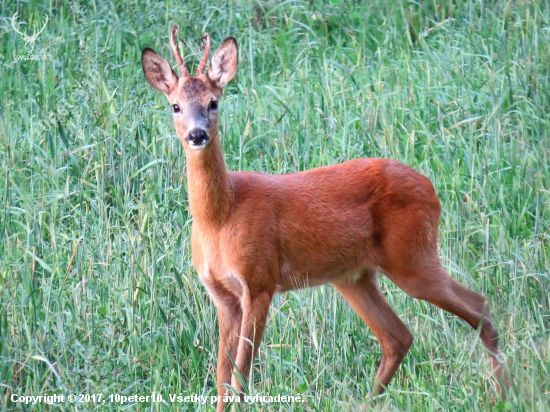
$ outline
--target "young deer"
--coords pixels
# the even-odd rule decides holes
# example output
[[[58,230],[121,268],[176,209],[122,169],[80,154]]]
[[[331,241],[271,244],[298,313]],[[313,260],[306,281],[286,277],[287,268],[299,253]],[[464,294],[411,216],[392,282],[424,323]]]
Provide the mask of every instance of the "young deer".
[[[220,144],[218,118],[218,102],[226,85],[236,75],[238,56],[236,39],[228,37],[214,54],[208,72],[204,74],[210,47],[210,37],[205,33],[205,51],[194,78],[186,69],[176,43],[177,25],[171,33],[171,45],[181,73],[179,78],[169,64],[149,47],[142,51],[143,72],[150,85],[165,94],[173,109],[175,127],[186,154],[189,204],[193,218],[191,242],[193,264],[217,308],[220,338],[217,368],[218,395],[224,395],[229,384],[238,390],[243,390],[238,374],[247,379],[262,337],[270,303],[275,293],[302,287],[331,283],[343,296],[376,336],[382,346],[382,359],[375,379],[373,394],[380,394],[391,380],[412,343],[413,336],[387,303],[377,283],[377,271],[381,271],[410,296],[428,301],[462,318],[474,329],[480,329],[481,338],[488,351],[496,378],[501,379],[502,369],[497,342],[498,335],[492,324],[487,299],[454,281],[441,265],[437,251],[440,202],[429,179],[397,161],[386,159],[358,159],[335,165],[284,175],[227,171]],[[224,410],[224,401],[218,403],[217,410]]]

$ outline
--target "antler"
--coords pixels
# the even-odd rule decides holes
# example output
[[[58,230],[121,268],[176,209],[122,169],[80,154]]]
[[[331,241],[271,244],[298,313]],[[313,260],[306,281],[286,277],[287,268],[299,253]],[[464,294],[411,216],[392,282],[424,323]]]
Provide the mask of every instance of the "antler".
[[[47,14],[45,14],[45,22],[41,30],[37,32],[35,31],[32,37],[34,39],[41,33],[43,32],[46,27],[47,24],[49,20],[49,18]]]
[[[18,16],[18,12],[16,12],[13,16],[11,22],[13,28],[16,32],[24,37],[28,37],[27,34],[22,32],[18,30],[14,22],[16,21]]]
[[[209,33],[205,33],[202,38],[201,40],[206,42],[205,43],[205,47],[204,54],[200,62],[195,76],[197,76],[203,72],[206,66],[208,60],[210,49],[210,38]]]
[[[13,16],[11,21],[13,29],[19,34],[23,37],[26,42],[33,42],[38,36],[45,29],[47,24],[49,20],[49,18],[47,14],[45,14],[45,22],[43,26],[38,32],[34,31],[33,35],[29,36],[26,32],[24,33],[18,30],[15,24],[15,20],[16,21],[18,16],[18,12],[16,12]]]
[[[177,39],[176,37],[178,30],[178,26],[174,25],[171,33],[170,40],[172,48],[174,54],[180,70],[182,77],[188,77],[191,75],[190,74],[184,63],[179,51],[177,43]]]

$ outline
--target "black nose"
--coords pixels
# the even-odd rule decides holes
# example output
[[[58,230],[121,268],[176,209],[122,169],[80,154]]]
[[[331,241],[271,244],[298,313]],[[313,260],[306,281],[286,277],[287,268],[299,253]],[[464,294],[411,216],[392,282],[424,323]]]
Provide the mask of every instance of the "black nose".
[[[202,146],[208,141],[209,137],[205,130],[198,128],[192,129],[189,133],[187,140],[191,146]]]

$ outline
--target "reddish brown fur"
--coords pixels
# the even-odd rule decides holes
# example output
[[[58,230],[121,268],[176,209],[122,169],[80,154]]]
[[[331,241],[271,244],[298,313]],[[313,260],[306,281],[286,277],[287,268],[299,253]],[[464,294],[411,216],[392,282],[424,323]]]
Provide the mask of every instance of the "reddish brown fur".
[[[164,89],[170,66],[148,48],[144,53],[144,70],[149,83],[164,92],[171,104],[180,104],[183,115],[174,117],[176,129],[186,152],[189,202],[193,218],[192,235],[193,264],[216,305],[218,311],[220,334],[217,375],[219,395],[224,395],[228,383],[239,391],[243,388],[236,377],[239,372],[247,380],[252,360],[260,344],[270,303],[275,293],[296,288],[332,283],[371,329],[381,343],[383,355],[373,390],[374,395],[383,392],[412,343],[412,335],[389,306],[378,286],[376,272],[380,270],[409,295],[429,301],[459,316],[476,329],[481,327],[481,337],[488,350],[496,376],[500,379],[502,371],[498,358],[497,333],[492,325],[489,308],[484,297],[460,285],[449,276],[440,263],[437,253],[437,235],[441,206],[433,187],[427,178],[401,163],[386,159],[360,159],[298,173],[279,175],[243,172],[229,172],[226,168],[219,139],[217,114],[207,110],[211,101],[219,99],[223,88],[236,72],[236,41],[228,38],[216,53],[207,75],[176,77],[168,89]],[[186,139],[196,124],[204,124],[209,138],[205,148],[193,150]],[[156,81],[154,72],[147,72],[147,67],[162,67],[163,71]],[[235,371],[227,353],[236,361]],[[224,410],[224,403],[219,402],[218,411]]]

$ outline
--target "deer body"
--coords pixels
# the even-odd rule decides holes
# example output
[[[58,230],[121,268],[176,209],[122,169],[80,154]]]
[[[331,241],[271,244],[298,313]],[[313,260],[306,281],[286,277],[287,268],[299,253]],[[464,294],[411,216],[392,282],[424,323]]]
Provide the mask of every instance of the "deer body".
[[[429,244],[435,246],[440,209],[438,200],[428,179],[400,163],[385,159],[359,159],[340,164],[284,175],[272,175],[257,173],[219,171],[220,175],[226,174],[227,189],[220,191],[227,193],[227,214],[221,225],[209,221],[206,215],[197,220],[195,210],[207,210],[209,197],[204,189],[211,186],[201,185],[188,193],[193,217],[193,258],[195,266],[204,279],[216,278],[216,273],[225,273],[227,268],[234,268],[229,272],[246,273],[262,268],[257,281],[247,278],[248,283],[258,283],[258,287],[281,291],[291,290],[300,287],[315,286],[348,278],[352,281],[362,271],[369,268],[376,269],[390,266],[385,261],[391,250],[387,250],[386,240],[397,237],[406,238],[410,233],[413,250],[409,252],[413,257],[424,251],[415,249],[415,244],[424,248],[427,239],[413,240],[415,236],[430,236]],[[188,176],[192,179],[194,169],[188,167]],[[206,275],[203,268],[211,268],[212,274]],[[217,258],[206,262],[204,255]],[[246,221],[245,226],[233,222]],[[395,216],[389,213],[393,208]]]
[[[176,130],[186,152],[189,205],[193,220],[191,241],[193,264],[217,307],[220,335],[217,371],[218,395],[224,395],[228,385],[242,391],[261,340],[272,296],[278,292],[330,283],[339,291],[379,340],[383,355],[373,388],[373,394],[381,393],[388,384],[412,343],[412,335],[388,304],[378,285],[376,272],[381,271],[410,296],[428,301],[462,318],[475,329],[480,328],[481,339],[487,348],[496,378],[502,378],[502,364],[498,356],[497,332],[493,327],[485,298],[457,283],[443,268],[437,254],[437,236],[441,206],[431,182],[424,176],[399,162],[387,159],[358,159],[335,165],[283,175],[227,171],[219,139],[217,104],[223,89],[237,71],[237,47],[234,38],[227,38],[214,55],[207,74],[202,73],[206,65],[210,41],[206,34],[206,51],[195,77],[191,76],[185,67],[176,44],[177,27],[173,28],[171,42],[182,76],[178,78],[167,62],[150,49],[144,49],[142,56],[143,69],[149,84],[164,93],[173,107]],[[222,400],[216,409],[220,412],[225,406]]]

